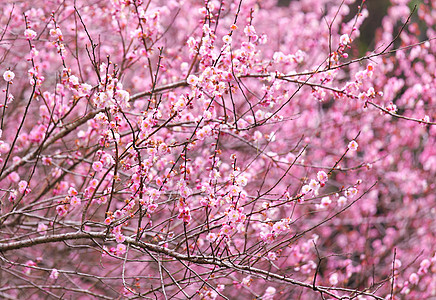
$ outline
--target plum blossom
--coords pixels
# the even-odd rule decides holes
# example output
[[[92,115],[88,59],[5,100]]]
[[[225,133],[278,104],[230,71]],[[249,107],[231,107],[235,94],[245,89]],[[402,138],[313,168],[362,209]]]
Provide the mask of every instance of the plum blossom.
[[[92,166],[93,170],[97,172],[101,172],[103,168],[103,163],[101,161],[97,161],[93,163]]]
[[[228,217],[228,221],[232,223],[235,223],[239,221],[240,219],[240,215],[239,211],[232,209],[234,210],[229,211],[227,217]]]
[[[230,44],[232,41],[232,39],[230,35],[224,35],[222,39],[225,44]]]
[[[429,123],[430,121],[430,117],[427,115],[425,115],[422,119],[423,122]],[[427,124],[421,124],[425,126]]]
[[[277,253],[272,251],[270,253],[269,251],[267,256],[269,260],[273,261],[277,260]]]
[[[338,284],[338,274],[336,273],[332,273],[334,274],[330,275],[329,280],[330,284],[334,286],[337,284]]]
[[[58,278],[59,276],[59,272],[58,270],[54,268],[53,270],[52,268],[52,270],[49,277],[54,280]]]
[[[287,230],[289,230],[288,220],[282,220],[280,221],[275,223],[273,226],[272,230],[276,236],[283,232]]]
[[[65,216],[68,212],[67,207],[66,209],[65,205],[58,205],[57,207],[56,205],[56,210],[57,214],[61,217]]]
[[[327,174],[323,171],[319,171],[317,174],[317,178],[320,183],[325,184],[327,182],[328,178]]]
[[[183,223],[189,224],[191,220],[191,216],[190,209],[188,207],[184,207],[179,209],[179,213],[178,218],[183,220],[185,222]]]
[[[8,153],[10,149],[10,145],[7,143],[3,141],[0,141],[0,153]]]
[[[197,76],[190,74],[192,75],[189,75],[187,79],[187,83],[192,86],[198,85],[196,84],[199,82],[199,78]]]
[[[211,243],[215,241],[217,237],[218,236],[214,233],[208,233],[206,237],[206,240],[210,242]]]
[[[317,206],[318,209],[324,209],[329,207],[332,202],[330,198],[331,197],[326,196],[321,199],[321,203],[318,205]]]
[[[80,206],[81,202],[81,199],[75,196],[73,196],[72,198],[71,196],[70,203],[72,207]]]
[[[252,36],[256,35],[256,31],[254,27],[255,26],[249,25],[244,28],[244,32],[246,35],[247,36]]]
[[[24,36],[25,36],[27,40],[33,40],[37,35],[38,34],[34,31],[30,29],[26,29],[24,32]]]
[[[236,179],[236,183],[240,186],[243,187],[247,185],[248,181],[247,177],[243,175],[239,175]]]
[[[317,195],[318,191],[320,187],[320,186],[319,182],[315,181],[317,180],[311,179],[308,186],[311,191],[312,189],[312,192],[316,195]]]
[[[210,125],[206,125],[197,131],[196,135],[199,140],[204,140],[212,131],[212,129]]]
[[[347,198],[352,199],[357,195],[358,191],[356,188],[350,188],[346,190],[345,193],[344,193]]]
[[[38,227],[37,229],[38,233],[42,234],[42,235],[46,234],[46,232],[48,228],[48,226],[46,224],[42,223],[38,223]]]
[[[113,220],[113,217],[107,217],[106,219],[105,217],[104,224],[106,225],[110,225]]]
[[[358,143],[354,140],[352,140],[348,145],[348,149],[352,151],[356,151],[358,147]]]
[[[416,273],[412,273],[409,277],[409,282],[412,284],[418,284],[419,280],[419,277]]]
[[[241,282],[242,285],[245,286],[249,287],[251,284],[251,283],[253,280],[250,275],[248,276],[243,278],[243,280]]]
[[[89,184],[90,187],[92,188],[96,188],[98,184],[98,180],[94,178],[94,179],[91,180]]]
[[[342,36],[341,34],[339,41],[340,39],[340,44],[345,45],[345,46],[351,43],[351,40],[348,34],[343,34]]]
[[[3,77],[6,82],[11,82],[15,77],[15,75],[12,71],[8,70],[4,72]]]
[[[74,196],[78,195],[78,194],[77,190],[73,187],[70,187],[68,190],[68,195],[70,196]]]
[[[18,190],[20,193],[24,193],[26,191],[28,184],[26,181],[22,180],[18,183]]]
[[[233,231],[233,228],[227,224],[223,226],[220,230],[219,234],[225,236],[225,237],[229,237]]]
[[[24,268],[24,272],[26,275],[30,275],[32,268],[33,267],[37,266],[37,265],[34,261],[30,260],[29,260],[25,263],[26,267]]]
[[[402,266],[402,262],[398,259],[395,259],[394,262],[394,268],[397,269],[401,267]]]
[[[276,295],[276,290],[275,288],[270,286],[266,289],[265,293],[262,298],[264,300],[273,300],[274,298],[275,293]]]
[[[18,173],[14,172],[12,172],[12,173],[8,175],[8,179],[13,182],[18,183],[20,181],[20,177]]]
[[[343,196],[340,196],[337,201],[339,206],[344,206],[347,202],[347,198]]]
[[[397,111],[397,106],[391,102],[386,108],[387,111],[392,113],[396,113]]]
[[[301,190],[301,192],[304,196],[305,195],[311,191],[311,187],[308,185],[304,185]]]
[[[126,250],[126,245],[122,244],[117,244],[116,250],[115,250],[117,255],[119,256],[125,254]]]
[[[57,29],[51,29],[49,32],[50,36],[58,40],[62,41],[63,39],[62,30],[61,32],[60,28],[55,28]]]
[[[119,234],[115,234],[115,239],[117,242],[118,243],[123,243],[125,240],[125,236],[120,233]]]
[[[426,259],[425,259],[420,263],[420,267],[418,273],[419,274],[425,274],[427,273],[429,268],[430,268],[431,264],[430,260]]]

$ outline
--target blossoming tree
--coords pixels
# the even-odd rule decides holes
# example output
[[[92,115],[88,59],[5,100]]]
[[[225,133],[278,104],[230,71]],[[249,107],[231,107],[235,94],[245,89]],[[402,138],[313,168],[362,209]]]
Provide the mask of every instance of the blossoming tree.
[[[86,0],[29,1],[1,0],[0,63],[2,79],[0,163],[0,299],[69,299],[189,299],[428,299],[436,296],[436,191],[436,129],[435,125],[436,57],[435,1],[392,0],[369,52],[358,48],[361,25],[369,15],[364,3],[348,0],[292,0],[287,8],[272,0],[114,0],[108,1]]]

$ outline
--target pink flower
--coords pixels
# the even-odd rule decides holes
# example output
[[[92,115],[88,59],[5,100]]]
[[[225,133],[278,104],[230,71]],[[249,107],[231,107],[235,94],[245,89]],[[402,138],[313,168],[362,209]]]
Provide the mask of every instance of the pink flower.
[[[27,40],[32,40],[37,36],[36,32],[30,29],[26,29],[24,32],[24,36],[25,36]]]
[[[10,82],[14,79],[15,75],[12,71],[8,70],[4,72],[3,77],[6,82]]]
[[[394,262],[394,268],[397,269],[401,267],[402,266],[402,262],[398,259],[395,259]]]
[[[355,197],[357,195],[358,191],[356,188],[351,188],[345,191],[345,195],[346,197],[351,199]]]
[[[329,280],[330,284],[334,286],[335,285],[338,283],[338,275],[337,273],[333,273],[329,278]]]
[[[113,213],[114,218],[118,219],[122,217],[123,215],[122,211],[120,210],[116,210],[114,214]]]
[[[304,185],[301,190],[301,193],[304,195],[310,192],[308,191],[311,191],[311,189],[309,185]]]
[[[409,277],[409,282],[413,284],[417,284],[419,281],[419,277],[416,273],[412,273]]]
[[[116,254],[119,255],[123,255],[126,251],[126,246],[123,244],[117,244],[116,250]]]
[[[29,135],[29,140],[32,142],[38,143],[39,142],[44,138],[46,131],[46,127],[43,125],[38,125],[33,128]]]
[[[99,172],[103,169],[103,165],[102,162],[98,161],[97,161],[93,163],[92,167],[94,171]]]
[[[107,116],[103,113],[99,113],[93,118],[97,121],[101,123],[106,123],[108,120]]]
[[[217,237],[215,233],[208,233],[206,237],[206,240],[212,243],[213,242],[216,240],[216,236]]]
[[[368,96],[367,93],[361,92],[360,94],[359,92],[358,99],[361,101],[365,101]]]
[[[50,157],[43,157],[42,160],[43,165],[46,165],[47,166],[52,164],[52,158]]]
[[[156,209],[158,206],[156,203],[153,203],[148,206],[148,211],[149,213],[153,213]]]
[[[53,268],[55,269],[52,269],[50,276],[51,279],[57,279],[59,277],[59,273],[57,269]]]
[[[386,108],[386,110],[392,113],[396,113],[397,111],[397,106],[391,102]]]
[[[249,287],[251,284],[251,283],[253,280],[250,275],[244,278],[243,279],[241,283],[244,287],[245,286]]]
[[[276,236],[281,233],[285,230],[289,228],[287,224],[283,221],[278,221],[280,222],[276,222],[273,226],[273,230]]]
[[[77,191],[74,187],[70,187],[68,190],[68,195],[71,196],[75,196],[79,193]]]
[[[244,28],[244,32],[246,35],[247,36],[252,36],[256,35],[256,33],[255,28],[251,25],[249,25]]]
[[[368,97],[374,98],[376,94],[374,89],[375,88],[371,87],[367,90],[366,95]]]
[[[338,205],[340,206],[344,206],[346,204],[347,200],[347,198],[343,196],[339,197],[338,201]]]
[[[37,265],[34,261],[30,260],[28,260],[25,265],[28,266],[24,268],[24,272],[26,275],[30,275],[32,268],[30,267],[35,267]]]
[[[92,88],[92,86],[88,84],[84,83],[82,83],[80,88],[82,93],[85,95],[89,96],[91,92]]]
[[[275,235],[271,232],[260,232],[259,237],[266,243],[270,243],[274,242],[275,239]]]
[[[269,260],[273,261],[277,260],[277,256],[276,252],[268,252],[268,256],[267,254]]]
[[[62,41],[63,39],[62,33],[60,29],[58,28],[54,29],[51,29],[49,33],[51,37],[54,37],[52,38],[58,39]]]
[[[58,205],[56,208],[57,214],[61,217],[66,215],[67,214],[67,210],[64,205]]]
[[[209,125],[207,125],[197,131],[196,135],[199,140],[203,140],[210,134],[212,129],[211,128]]]
[[[11,146],[9,144],[2,141],[0,141],[0,153],[8,153],[9,151],[10,149],[11,151]]]
[[[243,187],[247,185],[248,181],[247,177],[243,176],[244,175],[240,175],[236,178],[236,182],[239,186]]]
[[[198,85],[197,84],[199,80],[197,76],[193,75],[189,75],[187,79],[187,83],[192,86]]]
[[[429,123],[430,121],[430,117],[427,115],[425,115],[421,120],[424,122]],[[421,124],[425,126],[427,124]]]
[[[228,221],[232,223],[234,223],[238,222],[239,218],[239,214],[240,215],[238,211],[236,210],[231,210],[228,214]]]
[[[118,243],[123,243],[125,240],[125,236],[121,234],[116,234],[115,239],[117,242]]]
[[[261,132],[260,131],[256,131],[255,133],[254,131],[253,138],[255,141],[259,141],[263,136]]]
[[[48,226],[43,223],[39,223],[38,226],[37,231],[41,234],[45,234],[47,229],[48,229]]]
[[[18,185],[18,189],[20,193],[24,193],[25,192],[28,185],[28,183],[26,181],[22,180],[21,180]]]
[[[183,220],[185,222],[183,223],[189,224],[191,220],[190,208],[186,207],[185,208],[179,209],[179,213],[178,218]]]
[[[276,290],[275,288],[270,286],[270,287],[267,288],[264,295],[263,295],[262,299],[267,300],[273,300],[274,298],[275,293],[276,295]]]
[[[95,188],[96,188],[98,184],[98,180],[96,179],[92,179],[89,184],[90,187]]]
[[[356,151],[358,147],[358,143],[354,140],[352,141],[348,144],[348,149],[350,149],[352,151]]]
[[[317,178],[320,183],[325,184],[323,183],[327,182],[328,178],[327,174],[323,171],[319,171],[317,174]]]
[[[347,35],[349,34],[343,34],[342,36],[341,34],[339,41],[340,39],[340,44],[345,45],[349,45],[347,44],[351,43],[351,40],[349,36]]]
[[[80,205],[81,203],[81,199],[75,196],[73,196],[70,201],[71,206],[75,207]]]
[[[309,183],[309,187],[312,191],[317,192],[320,186],[318,182],[312,179]]]
[[[327,208],[331,203],[332,202],[329,197],[323,197],[321,200],[321,207],[323,208]]]
[[[8,179],[13,182],[17,183],[20,179],[20,177],[18,173],[14,172],[12,172],[12,173],[8,175]]]
[[[232,40],[231,36],[227,35],[224,35],[222,39],[225,44],[229,44],[233,41]]]
[[[421,274],[425,274],[427,273],[429,268],[431,264],[431,263],[428,259],[424,259],[420,264],[420,267],[418,273]]]
[[[229,237],[232,232],[232,227],[228,225],[224,225],[221,229],[220,231],[220,235],[223,235]]]

